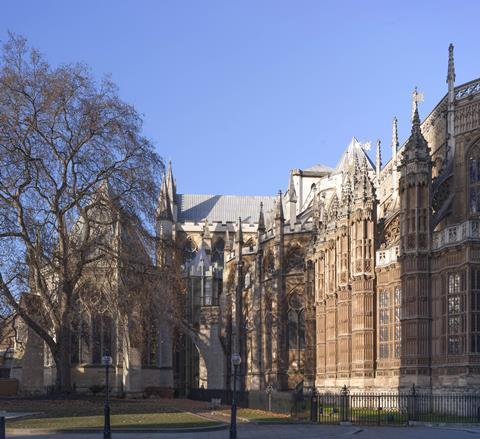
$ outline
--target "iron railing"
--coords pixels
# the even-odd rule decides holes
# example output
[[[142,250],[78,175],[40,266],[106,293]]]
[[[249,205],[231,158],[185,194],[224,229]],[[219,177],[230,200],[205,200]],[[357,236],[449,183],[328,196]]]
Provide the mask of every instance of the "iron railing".
[[[418,392],[413,386],[410,392],[386,393],[350,393],[345,386],[340,393],[321,393],[315,392],[310,396],[309,413],[310,421],[328,424],[338,424],[344,422],[366,425],[403,425],[415,422],[436,423],[480,423],[480,394],[440,393],[426,393]]]

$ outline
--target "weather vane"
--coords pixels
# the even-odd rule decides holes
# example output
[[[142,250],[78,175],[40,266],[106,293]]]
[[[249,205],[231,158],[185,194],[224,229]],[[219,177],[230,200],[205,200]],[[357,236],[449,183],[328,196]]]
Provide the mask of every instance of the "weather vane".
[[[418,108],[418,103],[423,102],[424,100],[424,94],[419,92],[418,93],[417,87],[416,85],[412,94],[412,112],[411,119],[413,120],[415,109]]]

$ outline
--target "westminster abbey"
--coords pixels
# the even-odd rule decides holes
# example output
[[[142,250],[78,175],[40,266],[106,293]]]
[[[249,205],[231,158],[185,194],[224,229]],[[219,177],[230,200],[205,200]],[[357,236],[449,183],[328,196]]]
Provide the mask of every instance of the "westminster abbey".
[[[373,161],[354,137],[334,168],[321,165],[291,171],[287,190],[274,197],[196,195],[177,194],[170,167],[160,198],[160,205],[171,210],[160,212],[162,226],[179,250],[191,305],[189,317],[209,342],[203,346],[188,340],[174,358],[174,374],[177,387],[225,388],[231,385],[229,356],[239,352],[241,359],[239,386],[248,390],[263,390],[270,384],[278,390],[292,389],[302,381],[305,387],[391,390],[409,387],[458,390],[480,386],[480,79],[455,86],[453,46],[449,48],[447,93],[424,120],[420,121],[417,90],[413,94],[410,137],[400,145],[395,117],[393,121],[390,162],[382,164],[380,141]]]
[[[175,389],[182,395],[193,389],[224,389],[232,387],[231,356],[236,352],[242,357],[237,384],[244,390],[264,390],[270,385],[277,390],[290,390],[298,387],[334,390],[346,385],[351,389],[396,390],[414,386],[427,390],[480,390],[480,79],[456,86],[453,49],[450,45],[447,78],[447,93],[422,121],[418,107],[419,95],[415,90],[412,101],[411,135],[401,144],[397,134],[397,118],[393,119],[390,161],[382,163],[380,141],[373,161],[366,148],[353,137],[334,168],[318,164],[306,169],[292,169],[286,190],[272,197],[179,194],[171,165],[164,177],[158,202],[156,268],[180,272],[177,295],[182,296],[189,332],[180,328],[163,329],[148,340],[148,346],[129,347],[115,362],[120,365],[115,383],[124,390],[141,392],[147,385]],[[17,369],[23,369],[22,380],[26,382],[26,370],[43,361],[37,352],[39,360],[18,362]],[[84,380],[93,369],[87,354],[83,371],[74,376]],[[121,335],[114,324],[109,340]],[[44,373],[38,380],[37,387],[45,386]]]

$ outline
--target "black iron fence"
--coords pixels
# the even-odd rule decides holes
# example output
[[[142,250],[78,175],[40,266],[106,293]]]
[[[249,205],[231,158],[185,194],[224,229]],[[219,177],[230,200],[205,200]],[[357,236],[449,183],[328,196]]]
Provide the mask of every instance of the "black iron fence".
[[[423,393],[416,391],[414,386],[410,392],[388,393],[350,393],[345,386],[340,393],[320,393],[314,392],[309,398],[309,415],[311,421],[329,424],[338,424],[344,422],[350,422],[355,424],[378,425],[401,425],[415,422],[436,423],[480,423],[480,394],[430,393]]]

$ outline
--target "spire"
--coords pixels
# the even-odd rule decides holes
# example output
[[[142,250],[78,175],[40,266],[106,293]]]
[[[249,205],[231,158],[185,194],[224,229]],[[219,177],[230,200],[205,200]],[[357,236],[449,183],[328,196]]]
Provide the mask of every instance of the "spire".
[[[455,76],[454,56],[454,48],[453,44],[449,44],[449,55],[448,66],[447,81],[446,79],[447,84],[454,84],[456,75]]]
[[[398,137],[398,122],[396,117],[393,118],[392,129],[392,143],[391,141],[392,157],[393,163],[395,164],[397,157],[397,152],[399,144]]]
[[[258,223],[258,231],[260,232],[264,232],[265,230],[265,223],[263,209],[263,202],[260,202],[260,209]]]
[[[411,134],[404,148],[402,156],[402,164],[410,161],[419,160],[430,160],[429,147],[421,131],[421,126],[418,108],[418,102],[421,101],[421,95],[417,91],[416,86],[412,96],[413,98],[413,113]]]
[[[294,184],[293,179],[293,173],[291,173],[290,176],[288,191],[289,198],[289,202],[297,203],[297,198]]]
[[[241,245],[243,244],[243,240],[242,223],[241,217],[238,218],[238,219],[236,235],[235,236],[235,241],[237,245]]]
[[[275,220],[279,220],[283,222],[284,221],[284,217],[282,199],[282,191],[280,190],[279,189],[278,196],[275,208]]]
[[[418,93],[417,88],[416,86],[412,95],[412,106],[413,110],[412,123],[412,134],[420,132],[420,119],[418,109],[418,102],[422,100],[423,100],[423,98],[422,94]]]
[[[205,219],[205,222],[203,228],[203,236],[202,234],[203,239],[209,239],[211,238],[211,234],[208,223],[208,219]]]
[[[230,251],[232,247],[231,248],[230,232],[229,234],[228,224],[226,224],[225,242],[224,251]]]
[[[419,93],[416,85],[412,94],[412,121],[415,125],[416,122],[420,123],[420,119],[418,113],[418,104],[419,102],[423,102],[424,96],[423,98],[423,93]]]
[[[156,210],[158,220],[166,220],[173,221],[171,207],[165,177],[162,181],[161,189],[158,200],[157,212]]]
[[[448,88],[447,101],[448,105],[447,112],[447,144],[445,150],[446,159],[444,165],[448,162],[452,161],[455,154],[455,79],[454,56],[454,48],[453,44],[449,44],[449,54],[448,69],[447,80]]]
[[[168,192],[169,197],[172,203],[175,201],[176,191],[176,187],[173,176],[172,166],[171,161],[169,161],[167,173],[166,184]]]
[[[381,141],[382,140],[378,139],[376,145],[377,146],[376,153],[376,171],[377,183],[380,177],[380,172],[382,167],[381,150]]]

